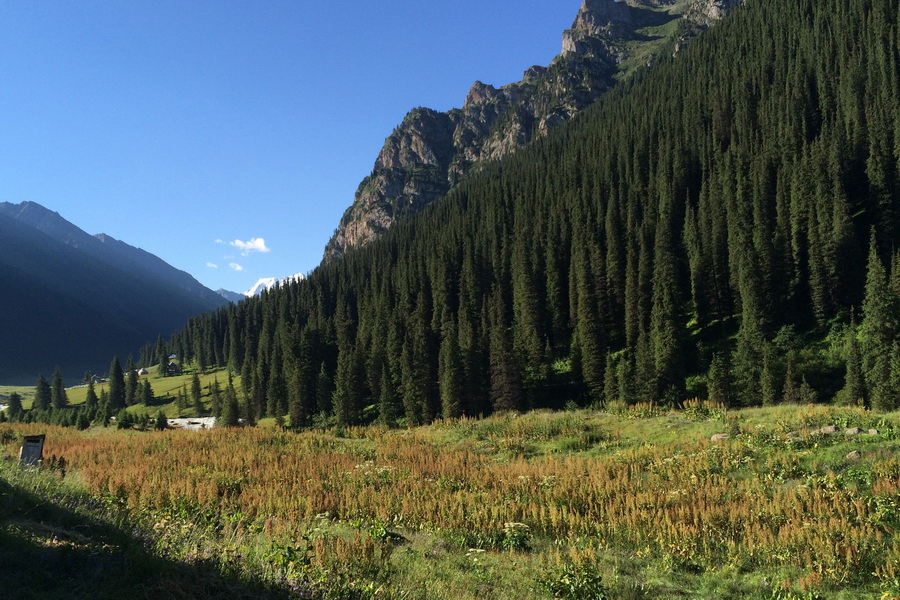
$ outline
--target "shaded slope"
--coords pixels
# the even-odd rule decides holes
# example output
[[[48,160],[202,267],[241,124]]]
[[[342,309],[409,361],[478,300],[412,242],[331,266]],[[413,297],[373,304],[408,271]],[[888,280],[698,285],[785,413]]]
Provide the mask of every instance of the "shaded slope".
[[[3,333],[0,337],[0,379],[5,383],[31,383],[39,371],[48,373],[58,364],[69,381],[78,380],[86,370],[103,372],[114,354],[126,354],[136,350],[144,340],[175,331],[189,317],[209,310],[209,305],[178,287],[114,267],[53,238],[27,225],[0,214],[0,311]]]
[[[26,202],[15,204],[5,202],[0,204],[0,214],[4,214],[82,252],[118,269],[125,270],[145,279],[147,283],[167,287],[175,286],[195,297],[189,301],[202,303],[207,311],[225,304],[219,295],[205,287],[187,273],[173,267],[161,259],[141,249],[136,248],[105,234],[90,235],[63,218],[59,214],[33,202]]]

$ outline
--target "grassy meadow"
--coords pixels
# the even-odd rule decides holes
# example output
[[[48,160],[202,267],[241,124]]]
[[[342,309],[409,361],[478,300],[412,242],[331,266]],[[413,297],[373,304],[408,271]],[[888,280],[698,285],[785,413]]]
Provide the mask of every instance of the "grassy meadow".
[[[731,411],[697,402],[677,412],[644,405],[630,410],[541,412],[445,422],[406,431],[375,427],[292,432],[269,429],[137,432],[11,424],[0,426],[1,452],[15,454],[21,433],[47,432],[46,457],[65,457],[66,467],[22,473],[11,460],[0,460],[0,537],[35,548],[38,553],[67,544],[147,565],[146,580],[159,587],[162,572],[171,597],[425,598],[564,599],[633,598],[900,599],[900,462],[897,455],[900,415],[825,406],[787,406]],[[106,541],[89,527],[68,524],[67,518],[114,528],[126,541]],[[208,581],[216,596],[197,595],[197,580]],[[17,577],[7,572],[2,583],[15,589]],[[23,497],[40,507],[36,514],[24,509]],[[58,511],[58,522],[39,518],[46,511]],[[66,597],[104,597],[100,581],[91,595]],[[726,441],[711,442],[711,435],[729,433]],[[849,428],[862,428],[863,434],[845,435]],[[836,433],[821,433],[822,426],[835,426]]]

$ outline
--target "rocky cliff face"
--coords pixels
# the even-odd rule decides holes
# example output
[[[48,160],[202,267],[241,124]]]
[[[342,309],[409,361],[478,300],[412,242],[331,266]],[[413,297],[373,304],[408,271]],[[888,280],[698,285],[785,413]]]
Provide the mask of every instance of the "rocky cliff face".
[[[391,227],[394,221],[413,213],[447,193],[454,184],[484,162],[500,158],[573,117],[635,69],[636,56],[646,64],[655,56],[650,50],[663,49],[668,42],[676,50],[686,41],[673,22],[684,17],[699,31],[741,0],[584,0],[572,26],[562,34],[562,52],[548,67],[534,66],[526,70],[521,81],[498,88],[477,80],[469,91],[461,108],[442,113],[425,108],[413,109],[387,139],[375,163],[373,172],[361,182],[351,207],[347,209],[323,256],[326,261],[341,255],[344,251],[367,243]]]
[[[707,26],[713,22],[726,16],[729,10],[744,0],[692,0],[684,17],[697,24]]]

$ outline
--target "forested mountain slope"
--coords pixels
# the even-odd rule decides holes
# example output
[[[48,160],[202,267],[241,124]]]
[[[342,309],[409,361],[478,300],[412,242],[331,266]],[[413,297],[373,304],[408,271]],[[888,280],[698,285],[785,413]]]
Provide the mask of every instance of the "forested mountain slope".
[[[581,402],[677,401],[696,393],[739,406],[793,399],[861,399],[883,408],[895,406],[900,385],[900,349],[896,342],[900,288],[900,256],[897,252],[900,121],[896,0],[753,0],[671,60],[664,61],[632,84],[623,84],[571,122],[468,180],[410,221],[399,224],[379,240],[317,269],[308,279],[196,320],[167,344],[181,354],[203,352],[241,373],[248,415],[289,413],[295,425],[322,411],[344,424],[377,417],[388,423],[556,404],[573,397]]]
[[[547,67],[533,66],[526,70],[522,80],[498,88],[478,81],[469,90],[462,108],[441,112],[422,107],[412,110],[386,140],[370,175],[360,183],[352,206],[348,208],[326,248],[324,258],[329,261],[349,249],[364,245],[391,227],[441,197],[468,174],[478,171],[486,162],[499,159],[571,119],[614,86],[662,58],[678,52],[691,39],[742,0],[584,0],[571,28],[562,33],[562,51]]]

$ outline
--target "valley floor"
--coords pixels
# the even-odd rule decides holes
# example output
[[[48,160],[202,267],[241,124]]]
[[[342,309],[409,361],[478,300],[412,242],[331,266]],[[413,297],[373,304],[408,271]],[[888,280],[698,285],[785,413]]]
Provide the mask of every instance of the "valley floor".
[[[293,433],[255,428],[200,431],[128,432],[92,428],[87,431],[21,424],[0,425],[0,533],[0,561],[16,568],[0,570],[0,587],[24,598],[106,598],[138,586],[172,598],[492,598],[496,599],[701,598],[813,599],[818,598],[900,598],[900,541],[894,537],[900,521],[900,414],[823,406],[783,406],[735,411],[696,402],[677,412],[650,406],[608,411],[542,412],[440,423],[407,431],[373,427]],[[44,468],[24,471],[13,461],[22,433],[47,433]]]

